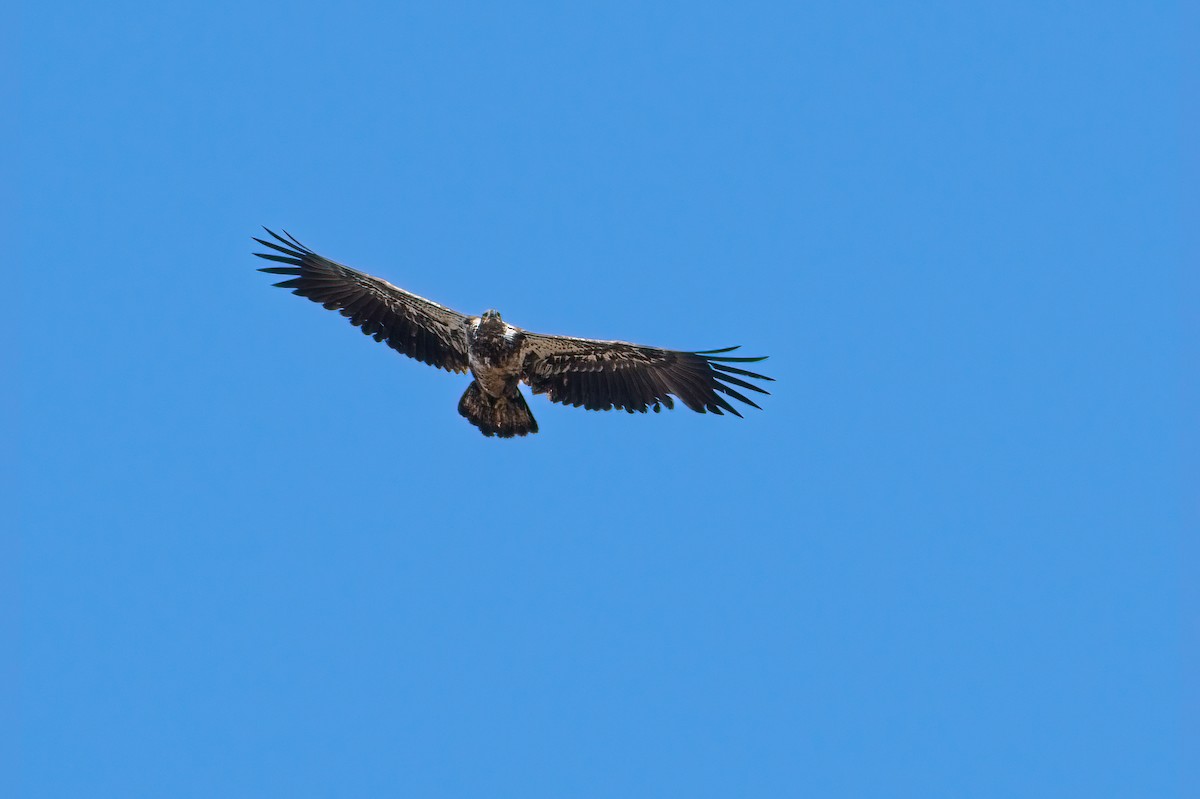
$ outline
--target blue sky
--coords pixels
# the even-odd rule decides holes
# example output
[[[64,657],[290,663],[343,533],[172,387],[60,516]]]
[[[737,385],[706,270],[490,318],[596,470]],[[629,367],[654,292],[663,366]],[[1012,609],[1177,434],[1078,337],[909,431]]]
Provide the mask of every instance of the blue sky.
[[[20,105],[7,127],[17,297],[4,323],[20,387],[6,399],[20,535],[4,544],[7,715],[17,720],[5,778],[26,796],[578,796],[1183,796],[1183,530],[1181,110],[1184,26],[1173,3],[482,4],[116,3],[26,5],[19,19],[19,69],[0,84]],[[263,225],[286,228],[316,250],[470,314],[494,307],[523,328],[695,350],[741,343],[778,382],[747,418],[589,413],[531,399],[542,433],[517,442],[484,439],[454,411],[466,380],[407,360],[256,273],[250,238]]]

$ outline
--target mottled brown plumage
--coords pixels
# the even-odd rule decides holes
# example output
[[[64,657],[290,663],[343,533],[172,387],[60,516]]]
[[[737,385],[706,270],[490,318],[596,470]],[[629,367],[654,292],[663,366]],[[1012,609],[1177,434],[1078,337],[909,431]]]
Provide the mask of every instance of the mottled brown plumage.
[[[463,315],[376,278],[320,256],[284,232],[283,237],[267,229],[274,241],[253,239],[273,251],[255,255],[287,265],[259,270],[290,277],[277,285],[341,313],[366,334],[415,359],[452,372],[471,372],[474,379],[459,402],[459,412],[487,436],[511,437],[537,433],[537,425],[518,387],[522,381],[536,394],[545,394],[552,401],[593,410],[623,409],[631,413],[673,408],[673,396],[693,411],[741,415],[726,396],[756,408],[760,407],[737,389],[769,393],[749,381],[773,379],[729,364],[761,361],[765,359],[727,356],[737,347],[695,352],[675,351],[626,343],[537,334],[506,324],[498,312],[490,310],[477,317]]]

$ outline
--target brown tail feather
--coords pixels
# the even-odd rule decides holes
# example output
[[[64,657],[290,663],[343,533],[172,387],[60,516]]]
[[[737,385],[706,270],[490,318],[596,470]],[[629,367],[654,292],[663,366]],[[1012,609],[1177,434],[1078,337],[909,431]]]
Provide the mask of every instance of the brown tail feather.
[[[459,413],[479,429],[486,436],[495,436],[506,438],[525,435],[538,432],[538,426],[518,388],[514,389],[512,395],[494,398],[486,394],[475,380],[473,380],[460,400],[458,407]]]

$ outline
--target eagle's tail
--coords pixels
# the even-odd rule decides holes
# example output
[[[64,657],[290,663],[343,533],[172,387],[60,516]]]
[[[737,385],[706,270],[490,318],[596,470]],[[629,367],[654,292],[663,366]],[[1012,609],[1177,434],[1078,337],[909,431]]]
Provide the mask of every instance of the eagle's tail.
[[[538,432],[538,426],[519,389],[514,388],[511,395],[494,398],[485,393],[477,382],[473,380],[460,400],[458,407],[459,413],[479,429],[486,436],[496,436],[507,438]]]

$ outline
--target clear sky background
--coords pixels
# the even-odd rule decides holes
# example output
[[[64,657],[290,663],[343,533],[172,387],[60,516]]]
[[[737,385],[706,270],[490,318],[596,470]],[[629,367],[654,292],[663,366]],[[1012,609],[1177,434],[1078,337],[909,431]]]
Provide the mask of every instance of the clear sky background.
[[[21,379],[4,401],[21,536],[4,544],[5,716],[17,720],[3,778],[28,797],[418,796],[423,797],[1165,797],[1185,794],[1182,699],[1184,482],[1181,467],[1181,100],[1185,34],[1176,5],[1141,2],[867,3],[153,3],[26,3],[1,85],[20,110],[6,125],[9,268],[6,373]],[[250,253],[259,224],[285,228],[320,252],[470,314],[497,307],[510,322],[536,330],[699,350],[741,343],[778,382],[747,418],[589,413],[530,399],[542,433],[520,441],[485,439],[455,413],[466,380],[402,358],[317,306],[272,288]]]

